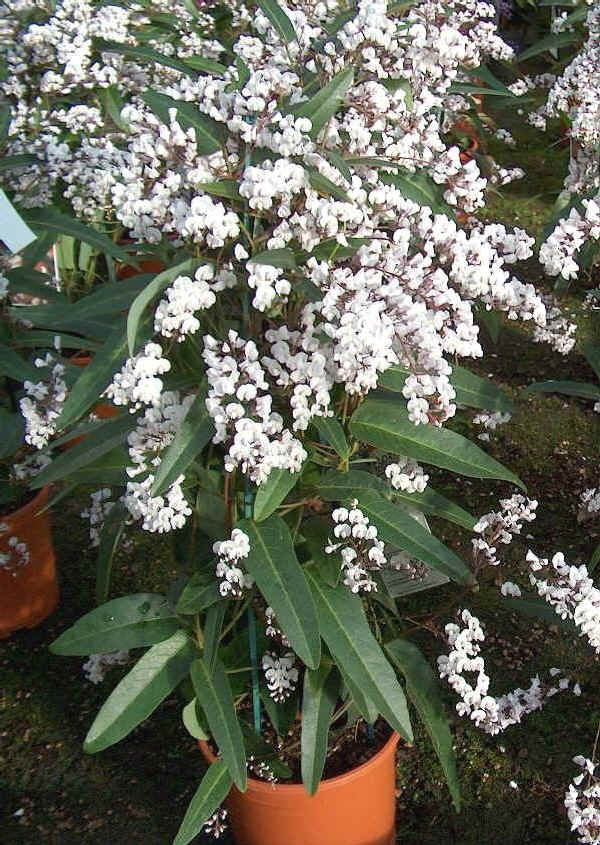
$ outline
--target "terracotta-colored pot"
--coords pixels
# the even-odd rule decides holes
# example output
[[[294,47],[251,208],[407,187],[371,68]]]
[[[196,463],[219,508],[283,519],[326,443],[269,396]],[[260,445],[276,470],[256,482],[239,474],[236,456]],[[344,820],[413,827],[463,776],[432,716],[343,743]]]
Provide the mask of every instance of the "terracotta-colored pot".
[[[161,273],[165,268],[164,264],[157,258],[139,260],[139,270],[129,265],[120,265],[117,269],[117,277],[122,280],[144,273]]]
[[[394,732],[384,746],[369,760],[344,774],[322,781],[314,796],[309,796],[302,784],[272,784],[249,777],[247,792],[241,793],[233,786],[226,802],[232,828],[237,845],[395,845],[395,753],[399,735]],[[206,760],[211,763],[217,760],[206,742],[200,741],[199,745]]]
[[[18,543],[26,543],[29,561],[22,566],[16,566],[10,570],[0,567],[0,638],[5,638],[18,629],[34,627],[45,619],[56,607],[59,596],[49,510],[39,513],[48,503],[49,490],[47,486],[39,491],[35,498],[13,513],[0,518],[0,525],[7,527],[0,535],[0,552],[15,557],[8,542],[12,536],[18,538]]]

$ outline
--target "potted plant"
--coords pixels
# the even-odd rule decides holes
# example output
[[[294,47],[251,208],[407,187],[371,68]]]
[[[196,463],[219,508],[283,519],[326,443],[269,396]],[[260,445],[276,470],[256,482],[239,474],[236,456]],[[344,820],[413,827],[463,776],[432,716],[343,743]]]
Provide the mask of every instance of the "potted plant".
[[[285,10],[270,0],[261,0],[249,25],[218,66],[202,64],[200,76],[185,71],[164,90],[148,89],[120,113],[130,130],[116,161],[109,148],[102,163],[112,182],[112,211],[141,246],[175,234],[176,259],[132,297],[126,321],[113,316],[114,329],[70,391],[55,426],[68,431],[103,396],[128,411],[96,425],[88,439],[54,460],[34,479],[33,487],[76,476],[81,469],[105,487],[102,458],[121,463],[121,479],[111,481],[118,502],[102,530],[98,595],[102,603],[61,635],[52,646],[56,654],[77,655],[147,648],[106,701],[88,733],[84,749],[93,754],[124,738],[178,687],[188,692],[182,719],[210,763],[174,841],[183,845],[207,825],[220,832],[220,805],[228,798],[239,842],[292,842],[299,813],[316,813],[335,787],[351,790],[335,811],[336,831],[298,829],[299,842],[389,843],[394,837],[393,751],[398,740],[413,741],[405,689],[435,742],[456,806],[459,800],[451,736],[428,661],[406,637],[395,599],[438,574],[469,587],[475,575],[461,558],[432,534],[416,514],[435,514],[471,531],[477,520],[430,487],[421,462],[468,476],[522,482],[477,446],[444,426],[459,404],[501,410],[508,401],[501,391],[454,362],[482,355],[473,318],[475,304],[544,324],[544,306],[534,290],[510,275],[503,266],[531,253],[532,238],[496,225],[459,229],[452,208],[471,212],[482,204],[485,184],[473,162],[464,169],[457,149],[444,147],[438,111],[458,62],[440,55],[439,74],[421,73],[416,47],[440,48],[439,29],[449,25],[479,61],[477,38],[462,7],[454,24],[429,19],[423,6],[396,15],[365,3],[341,18],[299,3]],[[125,519],[135,520],[144,531],[171,534],[175,557],[187,579],[163,595],[140,593],[109,600],[110,555]],[[366,814],[352,789],[368,773],[378,773],[382,812]],[[269,810],[276,823],[265,833],[263,809],[257,823],[246,821],[265,796],[291,811]],[[339,769],[339,747],[357,763],[349,773]]]

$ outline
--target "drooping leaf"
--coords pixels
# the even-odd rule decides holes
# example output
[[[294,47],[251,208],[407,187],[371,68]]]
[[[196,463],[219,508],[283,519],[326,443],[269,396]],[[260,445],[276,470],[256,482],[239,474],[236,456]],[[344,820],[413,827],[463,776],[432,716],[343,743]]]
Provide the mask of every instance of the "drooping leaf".
[[[290,249],[285,247],[281,248],[267,250],[254,255],[246,261],[249,264],[259,264],[272,266],[284,269],[293,269],[297,267],[294,252]]]
[[[381,399],[368,398],[355,412],[350,423],[350,428],[355,437],[385,451],[408,456],[420,461],[471,477],[499,479],[509,481],[524,489],[524,485],[515,475],[473,443],[447,428],[439,428],[429,425],[415,425],[409,420],[406,409],[402,403],[394,403]]]
[[[35,230],[44,230],[55,239],[57,235],[69,235],[78,240],[96,247],[99,251],[108,255],[118,261],[128,264],[132,263],[131,257],[127,251],[113,241],[103,233],[89,226],[85,225],[52,207],[48,206],[28,209],[22,212],[23,219]]]
[[[24,417],[19,413],[10,411],[4,407],[0,407],[0,459],[10,458],[23,443],[25,431],[24,426]]]
[[[214,182],[202,183],[197,186],[198,189],[206,193],[231,200],[236,200],[240,201],[242,199],[239,193],[237,182],[232,180],[222,180]]]
[[[311,559],[315,564],[320,577],[330,586],[335,587],[339,582],[341,571],[339,556],[325,553],[325,547],[329,545],[332,532],[332,521],[315,516],[303,521],[302,530]]]
[[[397,639],[386,644],[385,648],[388,654],[405,678],[407,693],[415,706],[424,724],[444,771],[456,811],[460,811],[461,799],[452,736],[442,700],[438,682],[429,664],[417,647],[406,640]]]
[[[143,100],[159,119],[166,125],[170,125],[169,111],[174,108],[177,113],[177,120],[184,129],[192,128],[195,130],[197,150],[200,155],[209,155],[223,148],[224,140],[224,133],[223,126],[204,114],[192,103],[181,100],[177,100],[149,89],[141,95]]]
[[[587,566],[588,572],[590,574],[594,572],[600,560],[600,542],[596,547],[593,553]]]
[[[212,672],[201,657],[191,664],[190,675],[196,697],[206,716],[212,734],[218,746],[221,755],[237,787],[242,791],[246,790],[247,774],[244,742],[238,718],[235,709],[230,686],[222,663],[217,661]]]
[[[212,672],[217,661],[219,645],[224,620],[228,602],[222,601],[213,604],[209,607],[206,613],[204,625],[204,632],[203,657],[206,667]]]
[[[314,168],[305,167],[311,187],[320,194],[326,197],[332,197],[344,202],[351,202],[350,198],[345,190],[337,185]]]
[[[312,123],[311,138],[315,138],[333,115],[337,112],[346,94],[354,82],[354,69],[351,65],[341,71],[310,99],[294,109],[296,116],[309,118]]]
[[[184,474],[190,464],[198,455],[210,440],[214,433],[214,425],[205,405],[205,395],[201,393],[196,398],[181,422],[172,441],[162,454],[160,464],[157,468],[151,494],[157,496],[167,489],[180,475]]]
[[[554,610],[551,605],[547,604],[543,599],[536,597],[504,597],[502,600],[502,606],[510,610],[515,611],[525,616],[539,619],[544,621],[549,624],[564,628],[571,632],[575,632],[575,625],[569,620],[562,620]]]
[[[350,450],[343,427],[335,417],[314,417],[312,421],[323,440],[333,447],[339,456],[343,459],[347,459],[350,454]]]
[[[190,615],[199,613],[216,602],[221,598],[213,573],[200,572],[193,575],[184,588],[179,597],[176,608],[178,613],[185,615]]]
[[[257,4],[281,38],[286,44],[295,39],[296,39],[296,34],[292,23],[288,16],[275,0],[257,0]]]
[[[600,401],[600,388],[592,383],[569,381],[549,380],[547,381],[534,383],[528,386],[525,393],[536,392],[554,392],[577,397],[589,399],[596,401]]]
[[[268,479],[258,487],[254,503],[254,520],[259,523],[269,517],[283,501],[299,480],[301,473],[292,473],[288,470],[280,469],[273,469],[269,475]]]
[[[105,88],[99,88],[97,92],[99,98],[103,106],[104,110],[118,129],[127,132],[129,127],[127,123],[121,118],[121,112],[125,104],[125,102],[120,93],[116,85],[111,85]]]
[[[314,795],[320,782],[325,766],[330,721],[334,710],[339,692],[339,679],[330,662],[322,661],[318,670],[305,670],[302,701],[301,750],[301,772],[303,785],[309,795]]]
[[[273,608],[279,625],[290,642],[292,648],[309,668],[316,668],[320,661],[320,646],[319,621],[314,601],[306,580],[305,574],[296,557],[290,532],[284,521],[274,514],[260,524],[246,518],[238,523],[238,527],[249,536],[250,551],[243,563],[256,582],[267,603]]]
[[[343,670],[341,666],[338,666],[345,687],[348,694],[352,700],[354,706],[366,722],[371,725],[375,723],[379,716],[379,711],[371,699],[366,696],[363,691]]]
[[[422,206],[426,206],[437,212],[448,213],[451,217],[453,213],[443,198],[443,192],[434,180],[422,171],[412,173],[408,171],[399,171],[395,173],[383,172],[380,177],[382,181],[397,188],[405,198],[412,200]]]
[[[149,649],[115,688],[100,710],[85,739],[84,752],[95,753],[113,745],[128,734],[151,714],[188,674],[190,665],[197,654],[196,648],[184,632],[178,629],[172,636]]]
[[[589,343],[582,346],[582,351],[587,361],[594,371],[598,379],[600,380],[600,347],[599,347]]]
[[[374,491],[364,491],[358,498],[360,508],[377,530],[379,539],[407,552],[413,557],[440,571],[459,583],[466,584],[473,583],[474,577],[463,560],[428,531],[403,508],[388,501]]]
[[[95,48],[102,52],[107,52],[116,53],[135,60],[145,60],[153,64],[157,64],[166,66],[178,71],[183,74],[194,78],[196,75],[192,68],[182,61],[153,49],[142,45],[132,45],[94,38],[93,43]]]
[[[326,157],[332,166],[336,168],[349,184],[351,181],[352,175],[347,162],[339,153],[334,150],[329,150],[324,153]]]
[[[42,380],[40,371],[28,361],[24,359],[12,349],[4,344],[0,344],[0,376],[7,376],[18,382],[31,381],[35,383]]]
[[[99,605],[107,601],[109,596],[113,559],[120,542],[129,512],[122,503],[116,502],[105,518],[100,534],[98,549],[96,576],[96,601]]]
[[[392,668],[384,655],[365,618],[360,598],[351,593],[344,584],[332,589],[321,581],[308,569],[307,574],[317,605],[322,634],[336,662],[356,687],[369,698],[388,723],[410,742],[412,742],[412,731],[405,698],[401,687]]]
[[[209,740],[209,735],[203,724],[204,718],[196,698],[195,697],[183,708],[182,715],[182,720],[187,731],[194,739],[201,740]]]
[[[148,593],[139,593],[114,599],[96,608],[83,616],[53,642],[50,647],[51,653],[68,656],[113,652],[117,650],[126,650],[160,643],[172,636],[179,627],[178,620],[163,595]]]
[[[174,841],[172,845],[188,845],[201,831],[206,821],[211,817],[228,795],[233,782],[231,775],[224,761],[218,760],[209,767],[190,803]]]
[[[544,37],[539,41],[519,54],[518,59],[519,62],[527,60],[544,52],[557,49],[566,46],[575,42],[579,39],[579,35],[575,32],[562,32]]]

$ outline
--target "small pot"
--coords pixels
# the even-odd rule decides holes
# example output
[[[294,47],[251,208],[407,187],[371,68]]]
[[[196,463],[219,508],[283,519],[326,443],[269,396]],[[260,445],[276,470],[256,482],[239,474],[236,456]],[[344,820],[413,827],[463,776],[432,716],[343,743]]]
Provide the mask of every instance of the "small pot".
[[[0,524],[8,529],[0,534],[0,552],[7,554],[11,553],[8,541],[13,536],[26,544],[30,562],[11,571],[0,567],[0,638],[5,638],[18,629],[35,627],[53,612],[58,602],[59,591],[56,573],[54,548],[52,539],[49,510],[39,513],[47,505],[50,487],[46,486],[28,503],[11,514],[0,518]]]
[[[302,784],[273,784],[249,777],[247,791],[242,794],[234,785],[226,801],[236,845],[394,845],[396,800],[395,791],[395,753],[400,734],[393,732],[385,745],[366,762],[341,775],[323,780],[314,796],[309,796]],[[203,755],[210,764],[217,759],[206,742],[200,740],[199,745]]]
[[[148,259],[143,259],[139,261],[139,269],[126,264],[120,265],[117,269],[117,276],[120,281],[143,273],[153,273],[157,274],[163,271],[165,267],[162,261],[157,258],[150,258]]]

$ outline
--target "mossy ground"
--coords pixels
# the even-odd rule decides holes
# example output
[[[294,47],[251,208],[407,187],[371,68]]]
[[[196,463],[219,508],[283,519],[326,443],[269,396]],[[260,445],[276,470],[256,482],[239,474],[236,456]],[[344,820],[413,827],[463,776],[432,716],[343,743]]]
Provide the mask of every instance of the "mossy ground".
[[[117,669],[97,688],[82,679],[80,659],[52,657],[47,645],[93,604],[94,556],[88,549],[86,527],[77,514],[88,502],[73,499],[55,511],[54,527],[62,590],[61,604],[51,618],[35,630],[19,632],[0,644],[0,808],[2,845],[32,845],[36,843],[114,845],[137,842],[147,845],[168,845],[204,768],[200,756],[179,720],[182,702],[173,696],[123,742],[97,756],[86,756],[80,748],[88,726],[122,670]],[[463,720],[453,719],[463,799],[462,813],[453,812],[439,765],[424,731],[417,724],[414,748],[401,747],[398,756],[398,842],[407,845],[517,845],[561,845],[572,841],[562,804],[563,794],[574,771],[572,756],[590,752],[595,734],[600,690],[600,667],[588,648],[559,629],[516,616],[503,608],[497,585],[490,580],[475,593],[462,594],[452,586],[413,598],[402,608],[407,624],[433,662],[442,649],[442,628],[459,607],[468,606],[486,622],[490,638],[485,651],[497,692],[528,683],[529,677],[552,666],[562,667],[583,686],[582,696],[557,695],[544,710],[499,738],[486,737]],[[593,524],[578,525],[576,517],[579,492],[596,484],[600,420],[588,402],[551,395],[528,397],[522,391],[531,381],[551,378],[593,380],[593,374],[577,349],[564,358],[533,342],[527,330],[507,323],[496,346],[488,342],[484,361],[473,366],[482,375],[493,374],[518,403],[512,422],[498,430],[486,449],[517,473],[540,503],[538,519],[524,532],[531,535],[508,555],[505,567],[491,577],[516,580],[527,545],[546,555],[562,549],[574,563],[588,560],[600,537]],[[492,200],[485,216],[539,233],[559,189],[566,166],[566,151],[526,125],[513,108],[496,114],[499,124],[510,127],[519,142],[518,152],[491,144],[501,163],[522,165],[529,173],[528,181],[510,186]],[[173,574],[168,543],[152,538],[119,555],[113,594],[163,588]],[[508,484],[458,480],[441,472],[433,472],[432,484],[479,515],[495,507],[499,497],[512,493]],[[590,281],[582,280],[562,298],[584,341],[597,336],[592,314],[580,306]],[[468,554],[468,539],[439,522],[434,528],[447,542]],[[528,279],[549,292],[553,287],[534,260],[523,269]],[[476,434],[467,414],[452,424],[460,430]],[[452,695],[446,694],[449,713],[454,713]]]

